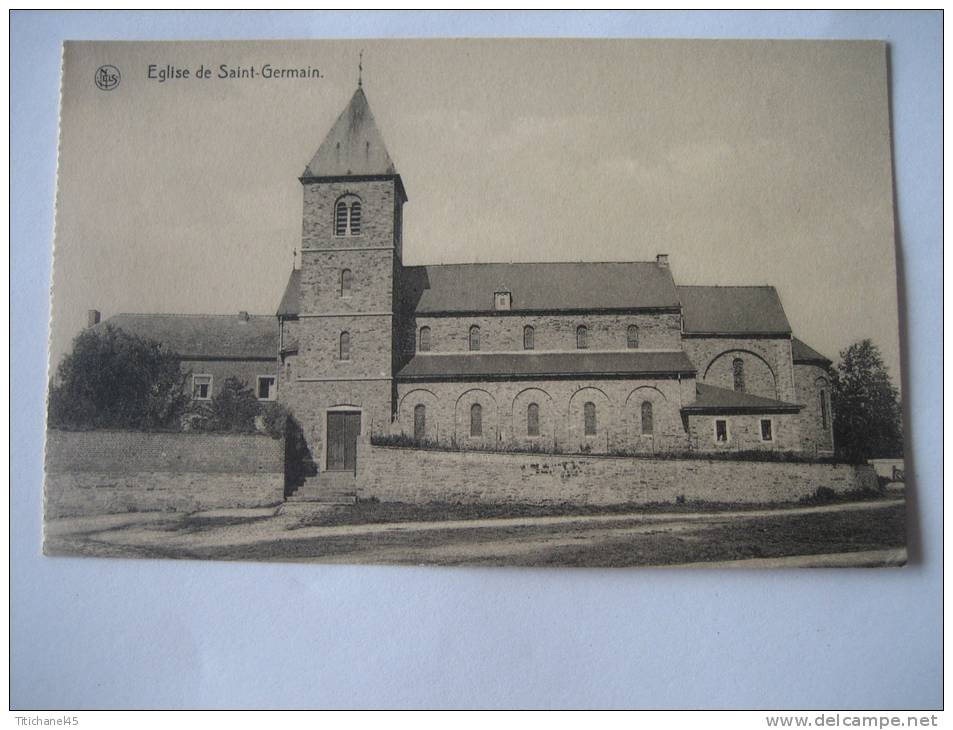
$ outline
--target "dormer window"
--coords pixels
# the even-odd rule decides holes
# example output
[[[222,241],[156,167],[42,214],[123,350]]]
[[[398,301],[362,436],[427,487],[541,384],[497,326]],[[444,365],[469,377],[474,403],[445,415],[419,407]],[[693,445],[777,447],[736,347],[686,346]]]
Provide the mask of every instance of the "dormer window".
[[[361,202],[356,196],[350,194],[339,198],[335,205],[334,226],[334,233],[335,237],[356,236],[361,235],[362,212]]]
[[[494,303],[496,311],[509,311],[511,308],[511,292],[503,290],[495,293]]]

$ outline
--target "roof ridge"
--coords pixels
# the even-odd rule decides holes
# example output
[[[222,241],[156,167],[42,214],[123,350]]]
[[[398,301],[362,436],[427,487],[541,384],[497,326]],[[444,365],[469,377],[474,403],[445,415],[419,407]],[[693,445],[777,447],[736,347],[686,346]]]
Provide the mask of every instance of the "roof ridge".
[[[730,288],[734,289],[741,288],[753,288],[776,289],[776,286],[771,284],[740,284],[736,285],[714,284],[710,285],[704,284],[676,284],[677,288]]]
[[[152,312],[119,312],[112,315],[102,322],[105,322],[117,316],[138,316],[161,317],[231,317],[238,318],[240,313],[174,313]],[[248,313],[249,317],[271,318],[276,315],[262,314],[256,314]]]
[[[637,261],[627,260],[605,261],[580,261],[508,261],[486,262],[452,262],[433,264],[418,264],[408,265],[407,269],[416,266],[432,267],[445,266],[486,266],[509,265],[569,265],[592,264],[643,264],[657,266],[657,262],[653,261]]]

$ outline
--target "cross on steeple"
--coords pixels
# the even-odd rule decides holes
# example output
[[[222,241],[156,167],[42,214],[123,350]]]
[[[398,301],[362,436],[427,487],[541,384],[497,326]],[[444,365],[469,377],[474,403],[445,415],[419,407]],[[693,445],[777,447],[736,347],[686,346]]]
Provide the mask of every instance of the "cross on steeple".
[[[358,67],[359,71],[358,86],[360,89],[362,86],[362,70],[363,70],[362,66],[363,48],[359,53],[359,63]]]

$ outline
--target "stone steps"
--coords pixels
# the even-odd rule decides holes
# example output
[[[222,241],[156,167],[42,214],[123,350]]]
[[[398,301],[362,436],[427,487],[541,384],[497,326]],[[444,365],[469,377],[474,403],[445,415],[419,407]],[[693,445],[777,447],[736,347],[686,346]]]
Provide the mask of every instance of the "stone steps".
[[[310,477],[287,498],[287,502],[311,502],[332,505],[347,505],[356,503],[356,480],[352,472],[326,472],[313,477]]]

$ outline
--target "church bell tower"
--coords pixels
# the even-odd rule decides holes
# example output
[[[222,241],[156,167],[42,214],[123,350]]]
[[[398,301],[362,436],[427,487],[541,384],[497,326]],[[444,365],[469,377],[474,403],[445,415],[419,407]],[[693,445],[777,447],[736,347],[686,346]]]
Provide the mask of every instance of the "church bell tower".
[[[406,199],[402,181],[387,150],[360,83],[300,177],[303,193],[303,216],[300,271],[298,275],[297,360],[291,389],[297,418],[321,471],[357,471],[360,446],[371,434],[388,428],[393,410],[394,337],[397,284],[401,266],[401,211]]]

